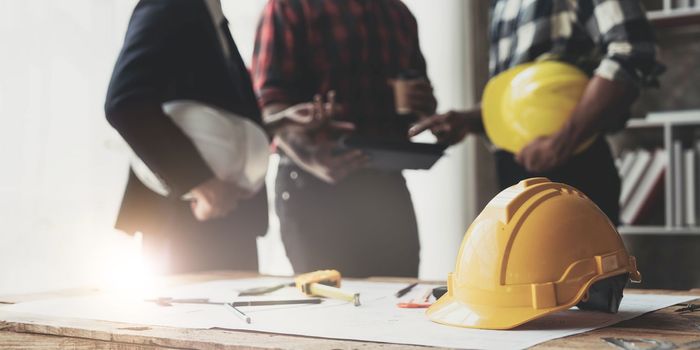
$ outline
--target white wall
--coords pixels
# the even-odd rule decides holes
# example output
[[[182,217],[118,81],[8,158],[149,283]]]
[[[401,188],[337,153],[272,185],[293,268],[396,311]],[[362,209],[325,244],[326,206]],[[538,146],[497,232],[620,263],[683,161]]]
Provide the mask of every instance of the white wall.
[[[82,0],[56,1],[19,1],[5,0],[0,2],[0,122],[0,219],[0,293],[18,292],[47,288],[64,288],[98,280],[129,247],[129,239],[111,229],[126,177],[126,151],[119,137],[104,120],[102,109],[106,87],[134,1],[102,1]]]
[[[445,279],[447,273],[453,270],[456,257],[462,237],[470,221],[469,205],[465,170],[469,157],[468,146],[463,143],[447,149],[447,156],[440,160],[430,171],[409,171],[405,172],[418,217],[421,242],[421,254],[420,277],[427,279]],[[416,0],[405,0],[417,19],[422,50],[428,64],[428,74],[434,86],[438,104],[438,112],[445,112],[451,109],[463,109],[471,104],[470,93],[467,89],[468,70],[465,66],[468,42],[464,25],[466,10],[463,0],[441,0],[438,7],[434,1]]]
[[[0,95],[0,230],[0,294],[63,288],[104,282],[116,276],[126,260],[135,258],[134,242],[127,236],[112,229],[127,175],[128,153],[125,145],[104,119],[102,108],[106,86],[135,0],[0,0]],[[418,214],[422,245],[421,277],[442,278],[452,269],[456,252],[469,219],[466,187],[463,180],[469,155],[462,146],[449,150],[449,156],[429,172],[414,172],[407,174]],[[441,110],[465,106],[469,101],[465,90],[463,21],[461,0],[442,0],[439,7],[433,1],[409,0],[408,4],[418,18],[423,50],[429,63],[429,73],[436,88]],[[265,0],[223,0],[224,9],[245,60],[249,62],[257,19]],[[271,234],[260,240],[262,272],[285,274],[291,271],[282,249],[276,222],[273,217]]]

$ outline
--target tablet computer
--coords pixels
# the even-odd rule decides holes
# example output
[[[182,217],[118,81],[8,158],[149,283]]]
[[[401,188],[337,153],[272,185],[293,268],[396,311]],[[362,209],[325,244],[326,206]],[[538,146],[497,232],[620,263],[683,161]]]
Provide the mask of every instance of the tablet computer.
[[[425,170],[429,169],[442,157],[447,146],[440,144],[418,143],[407,141],[391,141],[372,139],[355,136],[349,136],[341,141],[342,149],[346,150],[353,149],[359,149],[365,152],[370,158],[369,168],[385,170],[402,170],[406,169],[419,170]]]

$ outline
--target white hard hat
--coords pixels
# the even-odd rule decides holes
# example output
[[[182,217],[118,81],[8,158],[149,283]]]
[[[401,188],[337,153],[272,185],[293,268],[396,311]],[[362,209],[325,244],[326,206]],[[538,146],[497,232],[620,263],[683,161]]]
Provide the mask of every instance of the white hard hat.
[[[269,140],[261,127],[246,118],[210,105],[195,101],[187,100],[175,100],[163,104],[163,110],[184,133],[190,138],[202,157],[209,166],[218,179],[236,184],[243,189],[256,193],[263,185],[268,166],[269,150]],[[151,190],[166,197],[170,191],[162,180],[138,157],[134,155],[131,166],[138,179]],[[187,194],[182,198],[188,198]]]

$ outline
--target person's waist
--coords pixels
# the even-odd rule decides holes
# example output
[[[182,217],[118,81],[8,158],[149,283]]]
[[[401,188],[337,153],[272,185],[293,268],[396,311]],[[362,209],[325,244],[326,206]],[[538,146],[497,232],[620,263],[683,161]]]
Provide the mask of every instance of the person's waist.
[[[290,157],[285,154],[282,150],[278,149],[277,152],[279,156],[278,171],[278,175],[285,173],[296,173],[295,177],[302,175],[308,178],[311,178],[321,182],[321,181],[298,165]],[[369,167],[365,167],[355,171],[350,177],[381,176],[383,177],[388,176],[397,176],[402,177],[402,172],[398,170],[392,170],[378,169]]]

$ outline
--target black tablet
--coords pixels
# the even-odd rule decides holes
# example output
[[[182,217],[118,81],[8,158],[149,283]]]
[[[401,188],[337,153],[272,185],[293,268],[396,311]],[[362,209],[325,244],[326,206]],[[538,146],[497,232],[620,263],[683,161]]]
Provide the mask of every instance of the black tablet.
[[[341,141],[342,149],[346,150],[353,149],[359,149],[364,151],[370,158],[369,168],[384,170],[402,170],[406,169],[421,170],[425,170],[429,169],[442,157],[447,146],[439,144],[420,143],[416,143],[408,141],[391,141],[371,139],[355,136],[349,136]]]

